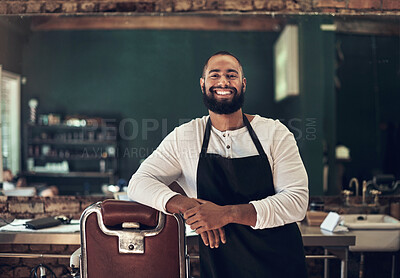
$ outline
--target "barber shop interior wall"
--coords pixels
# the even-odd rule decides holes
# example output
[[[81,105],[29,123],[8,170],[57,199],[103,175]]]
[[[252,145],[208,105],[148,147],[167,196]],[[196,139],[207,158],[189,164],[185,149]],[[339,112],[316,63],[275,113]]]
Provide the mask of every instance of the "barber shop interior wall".
[[[400,179],[400,150],[398,146],[400,135],[400,115],[397,110],[400,105],[400,56],[400,41],[398,36],[347,34],[322,31],[319,27],[322,22],[318,19],[309,19],[299,22],[300,40],[300,70],[301,82],[300,95],[286,99],[276,104],[275,113],[293,132],[298,142],[309,176],[311,195],[327,194],[333,195],[348,187],[349,180],[354,176],[361,180],[370,180],[377,174],[390,174]],[[350,160],[336,160],[335,147],[342,144],[350,149]],[[323,188],[323,166],[328,166],[327,178],[328,188]],[[314,131],[316,136],[310,133]]]
[[[400,180],[400,150],[398,142],[400,141],[400,115],[399,111],[400,103],[400,40],[398,36],[351,35],[340,34],[336,37],[341,54],[341,58],[338,62],[337,72],[340,82],[337,92],[337,103],[338,107],[337,120],[337,142],[346,146],[350,149],[351,162],[345,164],[345,172],[343,178],[343,183],[346,187],[350,179],[355,176],[361,180],[371,180],[375,174],[393,174]]]
[[[64,31],[32,32],[24,51],[23,62],[23,75],[27,77],[27,83],[23,88],[23,123],[28,119],[27,104],[31,97],[39,100],[38,113],[59,113],[64,116],[74,114],[115,118],[122,123],[120,127],[119,174],[121,178],[129,179],[139,165],[141,160],[147,157],[158,145],[164,136],[181,122],[208,114],[202,102],[199,80],[205,59],[216,51],[223,50],[231,51],[241,59],[248,82],[244,111],[274,118],[272,48],[278,34],[261,32],[149,31],[135,30],[121,31]]]
[[[22,51],[25,40],[26,35],[25,30],[20,29],[13,25],[9,24],[9,19],[0,18],[0,65],[2,65],[2,69],[13,73],[20,74],[22,70]]]
[[[335,139],[335,123],[334,114],[335,110],[334,93],[334,86],[333,82],[334,72],[334,33],[321,31],[320,24],[331,24],[330,19],[325,19],[318,17],[298,18],[299,34],[299,72],[300,86],[299,95],[289,97],[275,104],[276,117],[282,120],[293,133],[296,139],[306,168],[308,173],[310,192],[311,195],[322,195],[329,192],[329,188],[323,188],[324,179],[323,175],[324,159],[324,152],[329,151],[330,157],[334,157]],[[329,184],[335,177],[334,167],[330,167],[329,177]],[[328,161],[334,164],[334,158]],[[329,148],[327,150],[323,149],[325,145]]]

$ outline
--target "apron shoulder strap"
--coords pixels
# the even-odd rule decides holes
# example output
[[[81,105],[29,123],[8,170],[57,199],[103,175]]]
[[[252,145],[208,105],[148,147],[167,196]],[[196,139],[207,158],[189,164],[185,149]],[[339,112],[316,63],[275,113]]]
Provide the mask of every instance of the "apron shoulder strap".
[[[260,156],[267,157],[261,144],[256,134],[247,118],[243,112],[243,119],[244,123],[246,126],[248,130],[252,140],[255,145],[258,152]]]
[[[211,120],[209,116],[206,126],[205,133],[206,134],[204,134],[202,146],[201,153],[200,155],[202,156],[206,154],[210,138],[211,128]]]

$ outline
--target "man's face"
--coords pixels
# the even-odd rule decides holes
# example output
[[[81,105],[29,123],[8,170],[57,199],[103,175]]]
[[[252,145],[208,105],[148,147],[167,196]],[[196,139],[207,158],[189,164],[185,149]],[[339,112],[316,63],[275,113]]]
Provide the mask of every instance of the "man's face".
[[[208,61],[208,65],[204,74],[204,78],[200,78],[200,83],[203,93],[203,100],[208,109],[218,114],[230,114],[237,111],[242,107],[244,100],[244,93],[246,86],[246,80],[242,75],[242,71],[238,62],[234,57],[227,55],[218,55],[213,57]]]

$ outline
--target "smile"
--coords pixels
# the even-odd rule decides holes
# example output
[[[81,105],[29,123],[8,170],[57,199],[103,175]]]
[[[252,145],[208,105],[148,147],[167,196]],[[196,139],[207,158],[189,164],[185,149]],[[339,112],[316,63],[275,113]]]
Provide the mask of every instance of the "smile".
[[[231,95],[232,93],[232,91],[228,90],[214,90],[214,94],[215,93],[218,95]]]

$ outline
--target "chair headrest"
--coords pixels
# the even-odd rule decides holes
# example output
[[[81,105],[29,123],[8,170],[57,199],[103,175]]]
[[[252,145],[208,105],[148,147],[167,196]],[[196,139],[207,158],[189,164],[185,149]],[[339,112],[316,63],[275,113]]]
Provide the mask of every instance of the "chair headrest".
[[[158,211],[152,208],[135,202],[110,199],[102,202],[101,207],[103,222],[106,226],[112,226],[121,225],[125,222],[136,222],[142,225],[148,226],[152,227],[157,226],[158,220]]]

